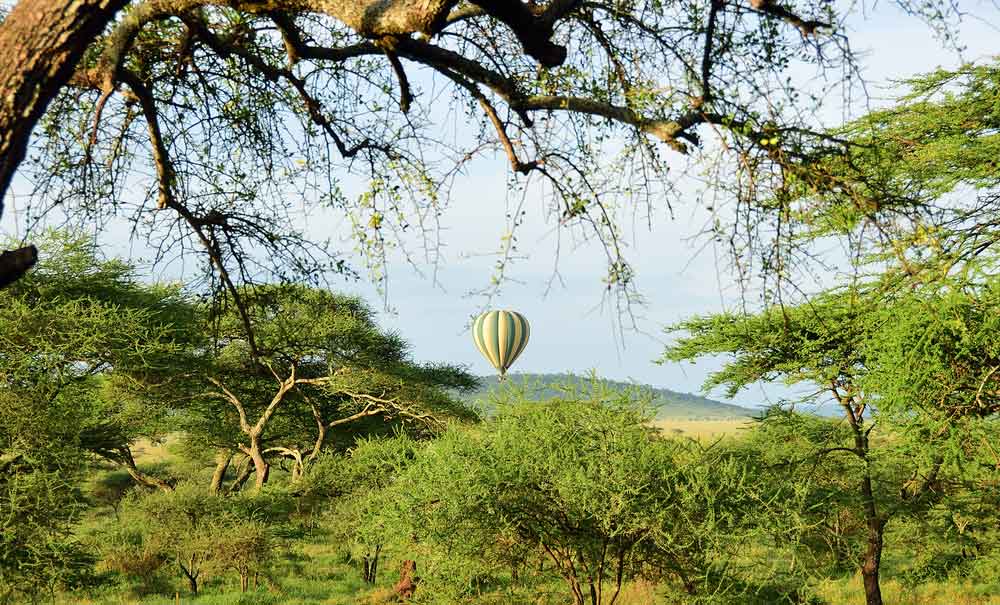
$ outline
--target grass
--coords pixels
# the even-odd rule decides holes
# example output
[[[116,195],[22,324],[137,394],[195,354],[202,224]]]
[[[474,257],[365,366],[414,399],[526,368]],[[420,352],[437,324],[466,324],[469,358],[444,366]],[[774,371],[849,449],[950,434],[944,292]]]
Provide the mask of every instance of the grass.
[[[201,594],[196,597],[190,594],[185,583],[168,569],[152,594],[143,594],[137,581],[96,589],[93,593],[62,594],[56,602],[61,605],[360,605],[390,602],[400,563],[405,553],[388,553],[382,562],[378,585],[370,586],[361,581],[356,564],[349,560],[344,545],[321,531],[306,538],[286,544],[275,561],[267,580],[262,580],[258,590],[242,594],[232,574],[203,578]],[[906,585],[894,578],[897,565],[906,565],[907,561],[886,560],[882,583],[886,605],[1000,605],[1000,582],[943,581],[926,583],[916,587]],[[504,590],[472,596],[460,601],[418,592],[417,602],[438,605],[564,605],[569,602],[565,586],[556,577],[536,587]],[[666,434],[708,441],[727,436],[737,436],[751,421],[746,419],[662,419],[653,423]],[[810,587],[826,605],[862,605],[865,601],[860,580],[855,574],[839,578],[818,581]],[[180,440],[174,435],[161,442],[139,442],[134,449],[137,462],[144,467],[190,465],[179,452]],[[678,603],[675,592],[667,585],[639,581],[624,584],[617,605],[662,605]],[[109,506],[92,509],[89,522],[94,523],[113,514]]]
[[[157,442],[153,442],[145,438],[137,440],[132,449],[133,457],[137,464],[170,463],[176,459],[176,454],[172,451],[172,447],[176,446],[178,439],[175,435],[168,435],[162,440]]]
[[[677,419],[670,418],[653,421],[653,425],[660,429],[665,435],[688,437],[701,440],[718,438],[723,436],[736,435],[751,424],[752,420],[747,418],[731,419],[709,419],[705,420]]]
[[[398,578],[399,557],[385,559],[377,586],[368,586],[360,579],[357,568],[348,561],[342,546],[320,534],[294,545],[276,561],[270,575],[273,581],[262,581],[257,591],[240,593],[233,577],[214,577],[204,582],[202,595],[191,596],[179,578],[168,578],[169,585],[160,587],[161,594],[143,596],[124,586],[84,597],[78,594],[62,596],[57,605],[271,605],[372,605],[388,602],[385,597],[391,597],[391,587]],[[886,605],[1000,605],[1000,585],[965,582],[939,582],[910,587],[890,578],[883,578],[882,585]],[[569,602],[565,588],[557,579],[536,588],[475,595],[463,600],[429,598],[425,592],[417,602],[438,605],[565,605]],[[842,578],[820,581],[813,585],[816,596],[829,605],[863,605],[865,601],[859,577],[847,576]],[[678,602],[666,586],[643,581],[625,583],[617,605],[673,605]]]
[[[914,587],[905,585],[896,580],[890,578],[880,580],[885,605],[1000,605],[1000,585],[986,584],[975,584],[965,581],[941,582],[933,582]],[[861,605],[866,602],[859,576],[818,582],[814,587],[817,595],[825,601],[833,605]]]

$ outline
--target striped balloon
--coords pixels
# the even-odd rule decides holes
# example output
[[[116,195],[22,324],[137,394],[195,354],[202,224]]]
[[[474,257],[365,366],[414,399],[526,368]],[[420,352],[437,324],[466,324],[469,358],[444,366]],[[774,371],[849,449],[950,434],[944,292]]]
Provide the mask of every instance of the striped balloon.
[[[530,332],[528,323],[524,316],[516,312],[510,311],[494,311],[483,312],[475,321],[472,330],[475,343],[478,349],[499,372],[501,381],[506,372],[525,348],[528,342]]]

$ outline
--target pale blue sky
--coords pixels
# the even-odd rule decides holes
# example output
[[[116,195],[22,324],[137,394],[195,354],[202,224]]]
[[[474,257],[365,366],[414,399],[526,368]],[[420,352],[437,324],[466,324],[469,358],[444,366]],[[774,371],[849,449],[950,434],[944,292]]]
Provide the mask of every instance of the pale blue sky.
[[[546,222],[541,203],[528,198],[528,220],[520,233],[521,254],[529,256],[515,265],[509,276],[518,281],[506,284],[493,307],[516,309],[527,317],[532,327],[531,342],[514,367],[525,372],[586,372],[593,369],[606,378],[637,381],[687,392],[697,392],[707,373],[719,365],[718,359],[692,364],[655,365],[652,361],[662,353],[664,338],[662,327],[694,314],[715,312],[738,305],[740,295],[710,246],[696,257],[700,243],[688,240],[703,227],[707,215],[693,204],[676,206],[673,221],[664,211],[654,217],[652,232],[641,226],[631,233],[631,258],[636,266],[639,289],[649,303],[639,310],[641,332],[617,332],[614,309],[602,304],[604,259],[596,245],[587,245],[568,253],[565,240],[559,270],[566,286],[556,285],[543,297],[552,269],[556,239],[552,222]],[[479,310],[482,301],[465,293],[487,286],[495,257],[477,255],[497,250],[509,201],[505,189],[509,169],[503,156],[476,161],[456,182],[453,204],[443,218],[445,262],[437,270],[437,285],[419,276],[400,257],[390,260],[389,310],[381,315],[382,324],[398,330],[412,345],[416,359],[466,364],[476,373],[489,374],[493,370],[477,351],[466,328],[468,318]],[[868,20],[856,18],[850,23],[852,47],[866,51],[864,65],[875,107],[890,94],[889,81],[961,62],[955,51],[944,50],[922,23],[903,16],[889,3],[881,3]],[[998,53],[995,42],[1000,34],[991,24],[1000,24],[1000,9],[988,2],[967,3],[963,8],[974,15],[962,23],[960,41],[967,48],[964,59],[982,59]],[[754,406],[787,393],[780,389],[753,388],[737,396],[735,402]],[[327,235],[345,233],[345,222],[335,215],[310,217],[313,231]],[[359,294],[381,308],[381,298],[368,283],[343,283],[342,290]],[[13,216],[9,205],[0,227],[6,234],[14,231]],[[109,250],[128,252],[123,242],[109,242]],[[865,109],[860,102],[851,112],[859,114]],[[839,117],[839,113],[828,116],[831,124]]]

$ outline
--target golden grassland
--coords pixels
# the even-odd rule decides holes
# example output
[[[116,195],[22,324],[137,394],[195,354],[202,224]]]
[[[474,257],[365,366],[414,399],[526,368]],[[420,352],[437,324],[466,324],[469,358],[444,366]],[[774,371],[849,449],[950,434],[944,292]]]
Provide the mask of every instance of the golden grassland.
[[[746,418],[694,420],[690,419],[670,419],[654,420],[653,425],[660,429],[665,435],[670,436],[688,437],[700,440],[709,439],[715,439],[726,436],[737,436],[754,422]]]
[[[175,458],[175,454],[171,450],[171,446],[177,442],[178,438],[176,435],[169,435],[164,438],[155,442],[149,440],[144,438],[136,441],[132,448],[133,457],[137,464],[169,463]]]

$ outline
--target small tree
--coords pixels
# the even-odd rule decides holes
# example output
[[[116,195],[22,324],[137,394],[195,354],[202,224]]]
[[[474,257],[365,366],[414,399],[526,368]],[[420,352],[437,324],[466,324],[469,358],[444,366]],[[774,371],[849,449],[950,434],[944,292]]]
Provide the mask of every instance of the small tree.
[[[174,564],[187,581],[192,594],[197,594],[199,589],[199,579],[211,558],[213,545],[218,535],[218,521],[224,511],[221,499],[206,493],[193,484],[185,483],[172,492],[152,495],[138,499],[134,502],[134,513],[127,522],[139,525],[142,529],[146,546]]]
[[[810,383],[819,389],[805,399],[816,402],[826,394],[841,411],[844,423],[837,424],[788,413],[771,413],[755,433],[761,455],[786,472],[802,489],[809,488],[806,510],[814,522],[809,534],[822,536],[836,556],[849,557],[860,569],[868,605],[881,605],[880,571],[887,523],[896,518],[923,514],[946,494],[946,486],[964,480],[961,463],[972,454],[962,437],[969,434],[957,418],[974,403],[975,391],[968,387],[977,376],[986,386],[994,373],[981,367],[967,374],[978,354],[981,363],[990,363],[989,348],[975,349],[975,339],[963,328],[961,342],[973,347],[965,352],[931,344],[944,335],[956,335],[938,315],[946,309],[925,292],[893,293],[872,287],[833,290],[816,296],[801,306],[769,309],[754,315],[722,314],[692,318],[671,329],[687,333],[666,350],[665,359],[678,361],[728,353],[732,359],[706,380],[705,390],[724,385],[730,395],[755,382],[781,380],[790,384]],[[956,372],[945,380],[939,370],[944,366]]]
[[[224,529],[216,534],[208,548],[209,568],[219,573],[231,570],[236,572],[239,576],[241,592],[246,592],[250,586],[250,581],[253,577],[253,588],[257,589],[257,575],[265,570],[273,555],[271,532],[265,523],[255,520],[232,520],[223,523]]]
[[[92,490],[92,497],[94,501],[112,508],[116,519],[119,519],[119,510],[121,502],[130,490],[136,486],[136,481],[126,472],[112,472],[103,474],[96,480]]]
[[[121,528],[118,523],[107,529],[108,539],[98,544],[105,568],[133,576],[142,576],[145,571],[155,571],[163,562],[170,562],[186,581],[192,594],[198,594],[201,583],[206,576],[220,574],[233,570],[239,574],[243,591],[248,585],[249,579],[264,569],[270,559],[273,545],[271,528],[287,520],[287,498],[272,495],[262,496],[241,494],[227,497],[210,494],[195,482],[185,482],[171,492],[134,493],[127,498],[123,507]]]
[[[725,548],[727,530],[735,530],[746,507],[738,465],[720,460],[710,465],[685,443],[665,440],[649,428],[633,394],[608,392],[595,385],[592,394],[570,393],[562,400],[501,405],[498,414],[479,429],[454,429],[419,451],[417,459],[391,489],[393,508],[384,514],[399,535],[412,537],[411,547],[423,549],[433,562],[423,567],[433,577],[446,561],[451,584],[470,586],[479,570],[520,568],[540,555],[552,564],[576,604],[614,604],[626,579],[645,576],[677,578],[689,592],[697,592],[709,576],[713,553]],[[463,569],[456,561],[469,561]]]
[[[41,459],[38,455],[20,455],[0,461],[0,603],[33,602],[43,594],[59,587],[70,587],[90,566],[93,560],[78,544],[71,532],[71,524],[82,511],[81,495],[75,484],[79,474],[66,472],[57,465],[68,460],[51,457],[54,452],[46,452],[49,456]]]
[[[351,544],[351,556],[361,564],[361,579],[369,584],[376,584],[381,554],[385,546],[393,541],[391,534],[394,528],[386,527],[383,512],[392,506],[392,492],[389,488],[396,482],[416,456],[420,443],[403,431],[390,438],[380,437],[361,438],[345,455],[325,455],[314,464],[303,482],[296,486],[302,497],[313,499],[320,498],[333,506],[341,537]]]

